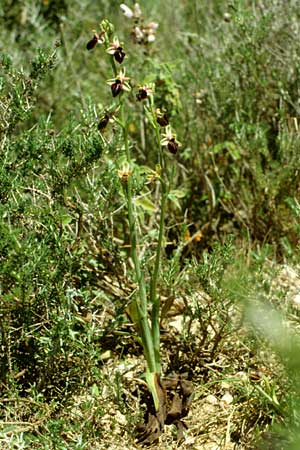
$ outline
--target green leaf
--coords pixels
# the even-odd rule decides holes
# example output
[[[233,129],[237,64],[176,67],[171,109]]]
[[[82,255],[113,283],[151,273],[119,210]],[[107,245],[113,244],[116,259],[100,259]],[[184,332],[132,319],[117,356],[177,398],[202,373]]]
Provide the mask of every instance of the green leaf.
[[[72,216],[64,214],[61,217],[62,226],[63,225],[68,225],[72,220],[73,219]]]
[[[94,383],[91,387],[91,393],[93,397],[98,397],[99,395],[99,390],[98,386]]]
[[[126,310],[131,320],[134,324],[138,324],[139,322],[140,316],[139,318],[139,313],[137,304],[135,300],[132,300],[129,304]]]
[[[156,381],[157,373],[155,372],[146,372],[145,375],[146,381],[149,389],[152,395],[155,407],[155,410],[158,411],[160,406],[159,396],[158,395],[156,385]]]
[[[126,307],[126,311],[134,325],[135,325],[137,333],[139,338],[142,338],[143,331],[141,325],[140,326],[141,314],[142,314],[137,303],[135,299],[133,299],[129,304],[127,308]]]
[[[241,157],[240,153],[240,149],[232,142],[228,141],[226,141],[215,145],[212,149],[212,152],[215,154],[221,153],[226,149],[227,153],[231,155],[234,160],[239,160]]]
[[[170,196],[180,199],[180,198],[184,198],[186,196],[187,192],[185,189],[175,189],[170,191],[169,196]]]
[[[135,205],[138,206],[142,207],[143,210],[147,212],[152,213],[156,211],[156,208],[154,204],[150,199],[149,197],[137,197],[139,198],[135,198],[134,201]]]
[[[182,189],[174,189],[176,190],[171,190],[168,195],[168,199],[173,202],[178,209],[181,209],[181,206],[179,201],[177,200],[183,198],[186,194],[186,190]]]

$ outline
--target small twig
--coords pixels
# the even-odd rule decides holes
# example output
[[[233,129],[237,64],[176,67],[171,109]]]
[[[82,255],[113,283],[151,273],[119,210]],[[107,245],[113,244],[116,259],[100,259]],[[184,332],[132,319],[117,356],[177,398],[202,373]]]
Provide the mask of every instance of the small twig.
[[[231,425],[231,421],[233,414],[235,410],[235,408],[234,406],[228,418],[226,430],[225,445],[226,445],[230,444],[231,440],[230,431]]]
[[[16,425],[23,426],[23,425],[36,426],[37,424],[38,423],[34,424],[30,423],[32,422],[22,421],[0,421],[0,426],[12,425]]]

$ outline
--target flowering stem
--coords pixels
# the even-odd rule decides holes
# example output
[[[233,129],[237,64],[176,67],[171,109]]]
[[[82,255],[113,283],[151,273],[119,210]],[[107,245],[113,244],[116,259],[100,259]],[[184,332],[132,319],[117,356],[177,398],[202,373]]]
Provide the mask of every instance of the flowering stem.
[[[154,268],[151,279],[150,294],[150,301],[152,305],[151,318],[152,332],[152,336],[154,347],[155,357],[157,365],[159,369],[158,371],[161,372],[160,359],[160,297],[157,293],[157,285],[160,263],[162,244],[164,233],[164,225],[165,215],[167,200],[167,192],[163,186],[163,182],[161,188],[165,190],[162,192],[161,207],[161,211],[159,227],[158,245],[157,246]]]
[[[137,250],[137,235],[135,223],[134,211],[132,193],[132,176],[129,176],[124,189],[127,201],[130,240],[131,244],[131,253],[135,270],[136,280],[138,284],[140,303],[135,300],[135,308],[138,318],[138,327],[141,333],[141,337],[145,356],[147,363],[149,372],[157,372],[158,367],[157,367],[154,348],[154,344],[151,333],[151,330],[148,319],[147,304],[147,295],[144,276],[141,268]],[[121,120],[123,131],[123,136],[125,147],[125,151],[128,164],[130,163],[130,151],[128,143],[128,133],[124,111],[124,102],[120,99],[120,108]]]
[[[161,372],[160,357],[160,297],[157,293],[157,285],[160,265],[162,245],[163,244],[164,230],[165,217],[168,194],[168,186],[161,176],[160,178],[161,192],[161,206],[159,226],[159,231],[154,268],[151,276],[150,293],[150,302],[152,306],[151,317],[152,334],[156,363],[159,369],[159,373]],[[165,174],[165,162],[160,140],[160,135],[158,127],[155,127],[155,131],[159,150],[159,160],[162,170],[162,175]]]
[[[111,55],[110,59],[113,72],[114,77],[118,76],[117,75],[117,70],[115,62],[113,55]]]

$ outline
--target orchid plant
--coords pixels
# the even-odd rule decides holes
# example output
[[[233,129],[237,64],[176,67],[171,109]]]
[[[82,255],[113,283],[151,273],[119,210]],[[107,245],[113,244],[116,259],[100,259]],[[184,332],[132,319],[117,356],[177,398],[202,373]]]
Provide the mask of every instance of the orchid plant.
[[[167,169],[167,163],[174,158],[180,145],[169,123],[167,111],[162,111],[155,107],[155,85],[151,83],[139,85],[133,98],[133,84],[124,66],[126,55],[123,44],[115,34],[113,25],[106,20],[102,20],[100,27],[100,32],[95,32],[93,38],[87,43],[87,49],[92,50],[97,46],[104,47],[109,57],[113,76],[107,82],[110,87],[113,99],[111,109],[112,113],[106,113],[100,120],[98,126],[99,132],[102,133],[111,119],[120,128],[125,156],[125,162],[118,172],[126,203],[130,237],[131,257],[133,262],[135,278],[138,288],[138,295],[132,298],[129,308],[129,314],[135,325],[147,364],[147,368],[145,376],[157,413],[163,406],[163,397],[160,383],[161,373],[160,346],[160,298],[158,287],[161,260],[163,249],[166,208],[170,189],[170,182]],[[149,262],[149,266],[144,269],[140,261],[139,248],[139,234],[136,219],[134,183],[135,169],[132,158],[127,116],[126,109],[126,100],[127,96],[143,104],[143,110],[149,125],[154,133],[157,149],[157,163],[155,169],[151,169],[152,178],[160,187],[160,210],[158,224],[158,233],[154,261]],[[141,45],[151,45],[155,40],[155,34],[158,27],[158,23],[152,22],[146,23],[139,6],[136,2],[133,9],[121,3],[121,9],[126,17],[133,20],[131,35],[134,43]],[[151,273],[149,287],[146,281],[145,271]]]

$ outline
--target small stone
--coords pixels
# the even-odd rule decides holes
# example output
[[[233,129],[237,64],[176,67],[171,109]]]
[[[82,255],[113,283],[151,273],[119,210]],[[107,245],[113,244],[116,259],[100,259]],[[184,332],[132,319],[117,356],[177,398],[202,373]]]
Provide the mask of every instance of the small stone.
[[[109,350],[108,350],[104,352],[100,355],[100,358],[102,361],[110,359],[112,355],[112,352]]]
[[[240,379],[241,381],[246,382],[248,381],[248,377],[247,373],[243,371],[240,371],[236,373],[236,377]]]
[[[218,404],[218,400],[214,395],[210,394],[206,397],[206,402],[210,404],[214,405]]]
[[[182,333],[183,329],[183,320],[182,316],[179,315],[173,320],[169,322],[169,325],[174,328],[180,333]]]
[[[296,294],[293,298],[293,303],[297,306],[299,306],[300,304],[300,294]]]
[[[221,388],[225,390],[228,390],[230,387],[230,383],[223,381],[221,383]]]
[[[233,401],[233,397],[228,391],[222,396],[221,401],[226,405],[224,406],[230,405]]]
[[[117,424],[123,425],[127,425],[127,421],[125,415],[124,415],[119,411],[117,410],[115,415],[116,421],[119,423]]]

